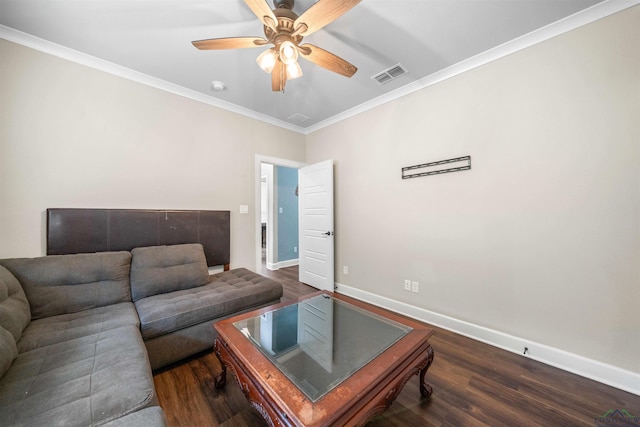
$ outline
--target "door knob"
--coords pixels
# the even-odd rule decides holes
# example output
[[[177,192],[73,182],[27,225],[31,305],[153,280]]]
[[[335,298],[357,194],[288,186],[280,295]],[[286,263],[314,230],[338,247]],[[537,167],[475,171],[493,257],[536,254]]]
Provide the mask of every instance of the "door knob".
[[[330,231],[328,231],[322,234],[329,236],[334,235],[334,233]]]

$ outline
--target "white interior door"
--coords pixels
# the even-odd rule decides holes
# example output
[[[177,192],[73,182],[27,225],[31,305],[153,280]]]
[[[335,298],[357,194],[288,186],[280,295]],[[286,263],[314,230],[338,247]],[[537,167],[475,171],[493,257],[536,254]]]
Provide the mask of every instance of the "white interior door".
[[[299,169],[299,244],[300,248],[299,257],[299,281],[305,283],[322,290],[334,291],[334,240],[333,217],[333,159],[306,166]]]

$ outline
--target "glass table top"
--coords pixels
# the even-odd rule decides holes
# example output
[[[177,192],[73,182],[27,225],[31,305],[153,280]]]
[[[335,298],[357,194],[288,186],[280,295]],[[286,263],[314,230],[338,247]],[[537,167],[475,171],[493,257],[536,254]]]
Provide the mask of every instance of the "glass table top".
[[[255,317],[235,322],[234,326],[240,331],[280,370],[311,400],[315,402],[324,395],[410,332],[411,328],[325,294],[323,294],[263,314]]]

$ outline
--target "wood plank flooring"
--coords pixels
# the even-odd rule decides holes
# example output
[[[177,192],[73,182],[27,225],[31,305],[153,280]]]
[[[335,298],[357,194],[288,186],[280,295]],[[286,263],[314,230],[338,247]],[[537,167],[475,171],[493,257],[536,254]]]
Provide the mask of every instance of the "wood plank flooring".
[[[397,426],[407,427],[421,426],[595,426],[595,419],[611,409],[625,409],[634,416],[640,416],[640,397],[569,373],[439,328],[434,328],[437,332],[430,340],[435,352],[434,362],[427,374],[427,381],[433,386],[434,392],[430,399],[420,398],[417,376],[412,377],[391,407],[383,414],[370,421],[368,427]],[[267,426],[266,422],[248,404],[233,375],[228,375],[226,388],[218,391],[213,385],[213,378],[220,370],[219,362],[212,352],[207,352],[153,374],[160,405],[164,410],[170,426],[238,426]],[[285,290],[284,299],[291,300],[316,290],[297,281],[298,273],[296,266],[271,272],[265,269],[262,273],[283,283]]]

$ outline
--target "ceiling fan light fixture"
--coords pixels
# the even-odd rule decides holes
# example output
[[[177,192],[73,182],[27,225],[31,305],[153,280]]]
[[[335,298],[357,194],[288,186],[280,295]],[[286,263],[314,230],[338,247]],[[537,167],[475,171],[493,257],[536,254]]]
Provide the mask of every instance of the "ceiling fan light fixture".
[[[280,45],[279,52],[281,61],[285,64],[288,65],[296,62],[298,58],[298,50],[296,46],[290,41],[285,41]]]
[[[292,80],[301,77],[303,74],[302,70],[298,62],[293,62],[295,63],[287,64],[286,67],[286,74],[287,80]]]
[[[274,47],[263,52],[258,56],[256,60],[261,69],[267,73],[271,73],[275,65],[276,59],[277,61],[277,57]]]
[[[298,62],[299,56],[332,72],[351,78],[358,69],[343,59],[321,48],[308,43],[301,45],[303,38],[321,29],[350,10],[363,0],[315,0],[313,5],[300,15],[293,11],[294,0],[271,0],[276,8],[271,8],[266,0],[243,0],[262,23],[265,37],[226,37],[192,41],[193,46],[201,50],[215,50],[249,48],[270,45],[273,46],[260,54],[255,60],[262,70],[271,75],[271,83],[272,91],[284,91],[286,81],[298,78],[304,75]]]

